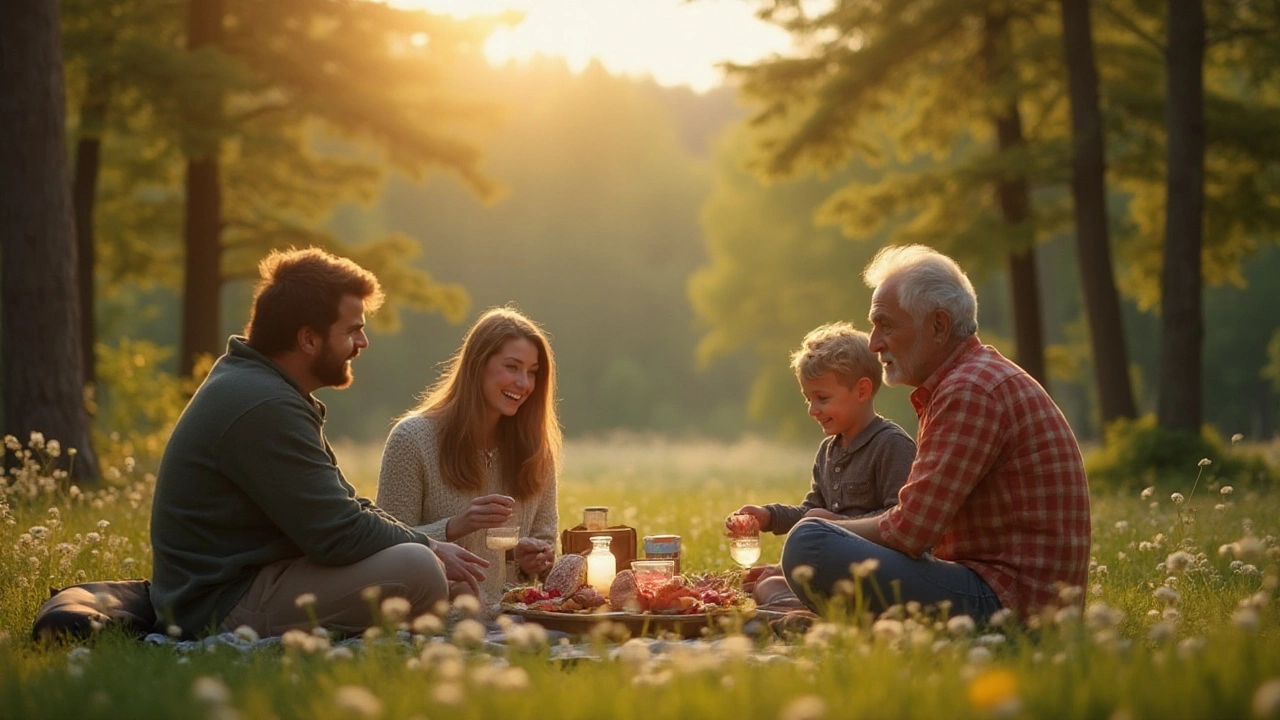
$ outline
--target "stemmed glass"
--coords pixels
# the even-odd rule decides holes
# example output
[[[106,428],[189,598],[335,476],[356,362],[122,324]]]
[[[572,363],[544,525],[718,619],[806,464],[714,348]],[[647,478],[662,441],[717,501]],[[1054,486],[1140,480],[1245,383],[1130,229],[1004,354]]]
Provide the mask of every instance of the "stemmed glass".
[[[761,552],[758,521],[752,516],[747,514],[734,514],[731,519],[729,526],[730,542],[730,555],[733,561],[745,569],[752,567],[759,559]]]

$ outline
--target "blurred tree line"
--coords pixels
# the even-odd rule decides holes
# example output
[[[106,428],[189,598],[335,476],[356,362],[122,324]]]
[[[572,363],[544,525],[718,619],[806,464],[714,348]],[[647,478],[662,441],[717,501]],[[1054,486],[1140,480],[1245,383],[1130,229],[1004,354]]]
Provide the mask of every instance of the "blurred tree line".
[[[1274,0],[1213,6],[1204,18],[1203,238],[1195,253],[1195,289],[1167,292],[1166,246],[1169,8],[1148,0],[1098,5],[1081,26],[1081,2],[839,2],[811,17],[797,1],[763,2],[763,15],[794,33],[797,53],[731,69],[734,86],[703,94],[610,75],[596,64],[576,75],[554,59],[493,69],[480,58],[480,42],[503,18],[455,21],[363,2],[202,0],[188,2],[65,0],[62,4],[81,312],[86,371],[102,431],[145,430],[127,437],[155,451],[190,386],[171,376],[193,375],[245,321],[254,263],[271,247],[317,244],[351,256],[380,274],[393,300],[374,320],[372,348],[354,366],[359,381],[347,392],[327,392],[331,435],[378,441],[458,346],[468,321],[490,305],[515,304],[548,329],[559,362],[564,425],[571,436],[622,429],[730,437],[752,429],[811,441],[815,434],[786,361],[807,329],[840,318],[864,327],[869,295],[859,273],[883,243],[926,242],[958,257],[979,288],[982,336],[1040,376],[1083,437],[1100,438],[1106,421],[1160,407],[1170,371],[1167,297],[1194,295],[1181,357],[1202,361],[1203,421],[1262,439],[1275,434],[1280,380],[1280,264],[1280,179]],[[911,428],[915,417],[900,389],[885,389],[878,409]]]

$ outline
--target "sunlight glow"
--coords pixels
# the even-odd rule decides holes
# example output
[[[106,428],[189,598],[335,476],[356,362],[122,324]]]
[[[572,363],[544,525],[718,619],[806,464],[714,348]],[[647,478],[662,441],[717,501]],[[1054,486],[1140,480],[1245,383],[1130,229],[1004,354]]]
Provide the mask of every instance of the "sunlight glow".
[[[393,0],[392,4],[460,17],[498,13],[511,9],[525,12],[525,20],[513,28],[500,28],[491,37],[484,50],[491,63],[500,64],[511,60],[524,61],[538,54],[564,58],[571,69],[578,72],[594,58],[613,74],[652,77],[663,86],[688,85],[700,93],[721,83],[723,75],[717,65],[726,61],[749,62],[788,48],[788,38],[785,32],[754,17],[750,1],[742,0],[528,0]]]

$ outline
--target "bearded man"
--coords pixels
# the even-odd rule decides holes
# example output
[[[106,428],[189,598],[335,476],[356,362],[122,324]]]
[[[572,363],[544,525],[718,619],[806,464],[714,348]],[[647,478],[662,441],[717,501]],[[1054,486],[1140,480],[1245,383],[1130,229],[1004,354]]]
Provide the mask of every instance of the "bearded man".
[[[351,363],[368,344],[364,315],[379,308],[384,297],[377,278],[354,262],[313,249],[272,252],[263,262],[245,337],[234,336],[182,414],[165,449],[158,473],[151,520],[153,569],[150,593],[160,630],[188,637],[247,626],[263,637],[317,624],[344,633],[357,633],[376,623],[366,591],[408,599],[412,615],[422,614],[449,597],[450,580],[477,588],[488,562],[452,543],[436,541],[396,520],[356,492],[346,480],[324,435],[325,406],[311,394],[321,387],[345,388],[352,382]]]
[[[1025,618],[1045,608],[1079,603],[1087,578],[1091,533],[1088,488],[1080,450],[1068,422],[1043,387],[1018,366],[978,340],[977,297],[967,276],[951,258],[923,245],[884,247],[865,268],[863,278],[872,289],[870,349],[880,356],[886,384],[915,386],[910,398],[919,418],[918,451],[896,505],[878,515],[845,521],[805,520],[792,531],[784,544],[782,564],[787,582],[813,611],[828,609],[837,584],[846,579],[869,583],[867,610],[878,613],[894,603],[949,604],[950,612],[985,619],[1004,608]]]

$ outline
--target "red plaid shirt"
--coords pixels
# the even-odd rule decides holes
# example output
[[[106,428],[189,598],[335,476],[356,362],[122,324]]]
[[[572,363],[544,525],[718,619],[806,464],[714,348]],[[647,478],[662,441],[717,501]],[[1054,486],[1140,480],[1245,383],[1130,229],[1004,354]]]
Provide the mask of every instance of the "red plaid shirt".
[[[1086,587],[1091,537],[1089,494],[1080,450],[1069,425],[1046,391],[1027,373],[974,336],[967,339],[910,397],[919,417],[918,452],[897,504],[886,513],[879,525],[884,544],[914,557],[931,550],[936,558],[958,562],[976,571],[995,592],[1004,606],[1025,616],[1057,601],[1058,583]]]

